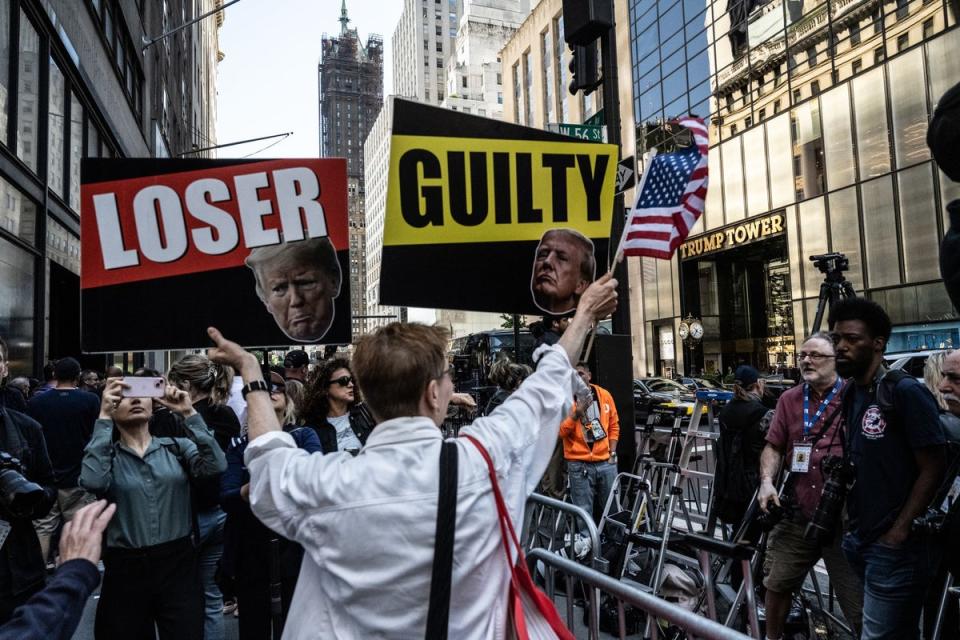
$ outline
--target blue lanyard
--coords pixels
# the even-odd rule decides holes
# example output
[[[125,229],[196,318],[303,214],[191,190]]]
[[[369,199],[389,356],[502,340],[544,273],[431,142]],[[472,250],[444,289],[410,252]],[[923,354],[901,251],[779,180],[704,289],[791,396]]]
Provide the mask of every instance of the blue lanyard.
[[[828,394],[822,400],[817,411],[811,420],[809,416],[809,385],[804,383],[803,416],[803,437],[806,438],[812,430],[831,401],[843,383],[843,379],[838,376],[836,383]]]

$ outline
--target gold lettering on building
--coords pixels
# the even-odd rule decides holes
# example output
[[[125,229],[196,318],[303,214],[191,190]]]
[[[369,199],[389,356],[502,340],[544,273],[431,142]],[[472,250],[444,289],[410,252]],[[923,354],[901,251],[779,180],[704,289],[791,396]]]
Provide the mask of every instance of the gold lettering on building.
[[[755,242],[784,232],[784,212],[777,212],[767,216],[747,221],[728,228],[689,239],[680,246],[681,259],[691,258]]]

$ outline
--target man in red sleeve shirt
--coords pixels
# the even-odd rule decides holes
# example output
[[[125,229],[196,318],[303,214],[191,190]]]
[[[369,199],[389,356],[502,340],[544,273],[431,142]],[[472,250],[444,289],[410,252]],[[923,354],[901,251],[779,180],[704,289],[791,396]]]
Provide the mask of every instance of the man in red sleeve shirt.
[[[777,524],[769,534],[764,568],[766,592],[766,633],[768,640],[780,640],[791,603],[793,591],[801,587],[806,576],[819,559],[823,559],[847,621],[859,632],[864,589],[840,551],[840,526],[828,544],[805,538],[805,529],[819,502],[824,481],[820,464],[826,456],[843,456],[841,434],[841,398],[844,381],[836,373],[834,344],[828,334],[816,333],[805,340],[797,357],[804,383],[785,392],[779,399],[760,460],[761,485],[758,494],[761,509],[766,512],[771,502],[780,505],[774,481],[782,461],[791,475],[784,493],[797,508]]]

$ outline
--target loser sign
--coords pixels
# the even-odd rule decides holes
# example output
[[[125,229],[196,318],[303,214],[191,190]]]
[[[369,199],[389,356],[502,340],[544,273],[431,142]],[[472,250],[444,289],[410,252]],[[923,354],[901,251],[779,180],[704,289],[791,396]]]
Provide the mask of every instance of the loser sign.
[[[616,148],[611,145],[584,143],[551,133],[397,99],[395,104],[380,286],[380,304],[519,313],[564,313],[575,308],[579,295],[594,278],[598,260],[605,264],[610,233],[616,169]]]
[[[88,352],[189,348],[206,345],[205,328],[213,324],[234,340],[249,346],[285,345],[295,342],[350,342],[348,259],[345,161],[308,159],[260,161],[164,160],[84,160],[82,175],[81,256],[82,348]]]

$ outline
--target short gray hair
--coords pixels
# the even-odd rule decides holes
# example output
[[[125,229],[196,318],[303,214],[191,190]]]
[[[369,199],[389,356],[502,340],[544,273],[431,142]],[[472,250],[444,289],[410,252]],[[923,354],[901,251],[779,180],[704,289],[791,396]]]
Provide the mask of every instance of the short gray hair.
[[[801,343],[804,344],[812,340],[822,340],[826,342],[831,345],[831,348],[835,350],[834,341],[833,337],[830,333],[823,331],[817,331],[805,337]]]

